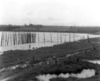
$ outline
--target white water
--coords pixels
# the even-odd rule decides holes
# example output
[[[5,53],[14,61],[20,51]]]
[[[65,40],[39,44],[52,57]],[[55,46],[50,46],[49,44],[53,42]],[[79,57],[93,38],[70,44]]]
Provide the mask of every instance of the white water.
[[[2,52],[10,50],[18,50],[16,49],[21,50],[33,49],[34,48],[35,49],[41,47],[54,46],[52,45],[60,44],[65,42],[69,42],[69,33],[58,33],[54,32],[56,33],[52,32],[53,33],[48,32],[42,33],[44,32],[0,32],[0,42],[1,44],[1,40],[2,36],[4,36],[3,41],[4,39],[3,44],[3,46],[0,46],[0,51],[2,55]],[[21,44],[21,41],[19,45],[18,42],[19,41],[21,40],[20,36],[21,37],[20,35],[24,35],[28,33],[34,35],[32,34],[36,34],[36,39],[34,39],[35,41],[36,42],[32,43]],[[75,33],[74,35],[75,37],[75,41],[77,41],[81,39],[87,39],[87,35],[89,35],[90,38],[99,37],[100,37],[99,35],[95,35],[83,34]],[[71,42],[74,41],[73,35],[71,32],[70,34],[70,40]],[[18,44],[14,45],[13,46],[14,36],[16,33],[16,37],[17,37],[15,42]],[[44,42],[44,37],[45,37],[45,41]],[[7,43],[7,39],[8,41],[8,46]],[[26,38],[22,36],[24,39]],[[45,33],[45,36],[44,35]],[[52,38],[51,37],[52,35]],[[52,40],[52,43],[51,41]]]
[[[64,74],[62,73],[59,75],[52,74],[51,76],[51,74],[41,75],[36,76],[36,78],[40,81],[49,81],[50,79],[57,78],[67,78],[71,77],[82,78],[89,78],[95,75],[95,70],[93,69],[84,69],[81,73],[75,74],[74,73],[70,74],[68,73]]]

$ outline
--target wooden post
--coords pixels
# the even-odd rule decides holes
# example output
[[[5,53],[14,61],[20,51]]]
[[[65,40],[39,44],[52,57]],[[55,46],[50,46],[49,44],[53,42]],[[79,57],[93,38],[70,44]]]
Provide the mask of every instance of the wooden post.
[[[7,36],[5,35],[7,35],[5,31],[4,37],[4,41],[5,47],[7,44],[7,40],[6,42]]]
[[[2,34],[2,46],[4,46],[4,31]]]
[[[74,27],[72,27],[73,35],[73,40],[75,43],[75,38]]]
[[[87,35],[87,39],[88,43],[90,43],[89,36],[90,35]]]
[[[31,44],[29,44],[29,49],[31,49]]]
[[[45,32],[43,32],[44,38],[44,44],[45,42]]]
[[[73,40],[75,43],[75,34],[73,32]]]
[[[62,33],[60,33],[60,38],[62,44]]]
[[[31,43],[35,43],[33,41],[33,33],[31,33]]]
[[[13,34],[13,43],[15,46],[16,42],[16,36],[14,32]]]
[[[50,31],[50,36],[51,42],[52,44],[52,35]]]
[[[20,43],[20,37],[18,32],[18,46]]]
[[[17,46],[18,44],[18,32],[17,34]],[[26,37],[26,34],[25,35]],[[26,40],[25,39],[25,41],[26,41]]]
[[[65,43],[66,41],[66,33],[65,35]]]
[[[15,46],[17,42],[17,36],[15,31]],[[24,34],[23,37],[24,38]],[[23,40],[24,40],[25,39],[23,39]]]
[[[30,31],[30,43],[32,43],[32,33]]]
[[[39,31],[38,34],[38,44],[40,42],[39,37]]]
[[[9,35],[7,33],[7,45],[8,47],[9,39]]]
[[[20,44],[22,44],[22,35],[21,37],[22,34],[20,32]]]
[[[59,43],[58,32],[57,34],[57,43]]]
[[[70,32],[69,35],[69,43],[71,41],[70,38]]]
[[[1,46],[3,46],[3,34],[2,32],[1,41]]]

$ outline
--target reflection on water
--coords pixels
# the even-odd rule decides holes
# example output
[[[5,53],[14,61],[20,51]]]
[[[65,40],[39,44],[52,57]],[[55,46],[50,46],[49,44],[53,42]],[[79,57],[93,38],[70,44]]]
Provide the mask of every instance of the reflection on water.
[[[87,38],[87,34],[81,34],[77,33],[73,35],[73,33],[61,33],[57,32],[59,33],[55,32],[0,32],[0,52],[6,51],[9,50],[14,50],[18,49],[22,50],[23,48],[23,50],[42,47],[48,46],[52,46],[56,44],[60,44],[65,42],[69,42],[76,41],[81,39],[85,39]],[[90,38],[94,37],[98,37],[95,35],[89,35]]]
[[[65,74],[62,73],[59,75],[52,74],[51,76],[51,74],[41,75],[36,76],[36,78],[40,81],[50,81],[50,79],[57,78],[67,78],[72,77],[81,78],[85,79],[83,78],[89,78],[94,76],[96,72],[94,69],[85,69],[80,73],[76,74],[72,73],[72,74],[67,73]],[[17,76],[9,76],[11,77],[1,78],[0,77],[0,81],[8,81],[15,78]]]
[[[75,74],[74,73],[68,74],[70,73],[63,74],[63,73],[59,75],[51,74],[53,75],[49,74],[36,76],[36,78],[40,81],[49,81],[50,79],[57,78],[67,78],[71,77],[82,78],[89,78],[95,75],[95,70],[93,69],[84,69],[81,73]]]
[[[84,60],[89,62],[91,63],[98,64],[100,65],[100,60]]]

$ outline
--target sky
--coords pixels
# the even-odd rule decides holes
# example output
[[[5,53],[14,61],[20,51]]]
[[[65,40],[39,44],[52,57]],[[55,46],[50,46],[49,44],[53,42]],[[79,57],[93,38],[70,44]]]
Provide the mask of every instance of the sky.
[[[75,26],[100,26],[100,0],[0,0],[0,24],[11,24],[16,25],[31,24],[29,23],[35,24],[52,25],[65,25],[70,26],[68,25]]]

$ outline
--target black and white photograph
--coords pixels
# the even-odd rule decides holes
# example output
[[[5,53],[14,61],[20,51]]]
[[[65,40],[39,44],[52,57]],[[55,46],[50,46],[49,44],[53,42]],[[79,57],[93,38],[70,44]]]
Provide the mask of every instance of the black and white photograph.
[[[0,0],[0,81],[100,81],[100,0]]]

